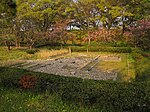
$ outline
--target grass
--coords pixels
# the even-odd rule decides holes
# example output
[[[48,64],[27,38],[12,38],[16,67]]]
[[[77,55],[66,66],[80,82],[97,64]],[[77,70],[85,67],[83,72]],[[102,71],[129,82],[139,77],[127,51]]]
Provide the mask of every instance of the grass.
[[[0,60],[2,61],[6,60],[10,60],[14,59],[15,60],[20,59],[24,59],[22,58],[28,54],[24,51],[14,49],[9,51],[8,52],[7,48],[3,47],[0,47]]]
[[[103,57],[104,56],[111,55],[115,56],[119,56],[123,59],[120,61],[100,61],[100,62],[97,67],[102,70],[105,71],[116,71],[120,73],[122,75],[119,75],[121,80],[127,81],[135,78],[135,70],[133,64],[134,66],[134,62],[130,55],[131,54],[122,53],[118,53],[100,52],[73,52],[70,56],[68,55],[65,56],[69,57],[84,56],[88,57],[93,58],[97,57],[98,55]],[[0,47],[0,62],[1,66],[8,66],[17,63],[24,62],[26,60],[44,59],[47,59],[52,57],[55,56],[66,53],[69,51],[65,49],[57,50],[49,50],[46,48],[40,48],[39,51],[34,54],[30,54],[26,53],[26,49],[13,49],[10,51],[6,51],[8,50],[4,47]]]
[[[52,77],[47,74],[31,72],[31,71],[24,70],[20,69],[4,68],[0,68],[0,80],[1,78],[0,85],[0,112],[114,112],[116,108],[116,112],[120,112],[119,110],[123,109],[136,110],[138,109],[137,104],[137,100],[143,109],[142,104],[146,105],[145,111],[146,110],[150,109],[148,105],[149,99],[146,99],[150,97],[149,90],[149,84],[148,82],[142,83],[134,83],[136,82],[130,83],[119,82],[101,81],[83,80],[75,78],[60,77],[58,76],[53,75]],[[35,76],[41,76],[44,82],[39,84],[42,84],[47,81],[49,76],[50,80],[57,84],[59,82],[63,88],[61,89],[62,93],[60,91],[56,92],[53,92],[49,90],[51,88],[47,88],[47,89],[43,91],[42,92],[38,84],[39,90],[38,88],[28,89],[24,89],[20,86],[11,85],[13,86],[9,86],[13,83],[8,83],[12,81],[15,83],[19,81],[20,77],[26,75],[30,75],[28,74]],[[92,98],[97,97],[101,99],[97,100],[99,103],[94,104],[90,103],[83,103],[84,101],[82,100],[88,101],[88,98],[91,98],[92,95]],[[76,95],[78,99],[83,97],[83,100],[74,99],[72,98],[76,98]],[[67,95],[69,99],[64,99]],[[123,108],[122,104],[123,105],[127,106]],[[5,82],[7,79],[7,83]],[[78,87],[80,88],[75,88]],[[63,95],[65,94],[66,96]],[[133,107],[136,106],[135,108]]]
[[[50,50],[43,48],[45,49],[39,49],[40,51],[34,54],[29,54],[25,51],[28,49],[20,49],[22,48],[18,49],[15,49],[15,48],[9,51],[8,52],[7,48],[3,47],[0,47],[0,61],[15,60],[24,60],[39,59],[46,59],[51,57],[52,56],[63,54],[68,52],[69,51],[64,49],[56,50]]]
[[[38,53],[37,51],[35,54],[29,54],[25,51],[29,50],[26,48],[17,48],[19,49],[14,48],[9,51],[8,51],[6,47],[4,47],[0,46],[0,66],[7,66],[14,65],[18,63],[22,63],[26,61],[27,60],[45,59],[48,59],[54,56],[55,56],[67,53],[69,51],[65,49],[55,50],[49,50],[46,48],[40,48]]]
[[[107,72],[116,71],[120,73],[121,74],[117,77],[121,79],[118,80],[128,81],[135,78],[135,74],[134,61],[130,55],[131,54],[114,54],[117,56],[121,57],[121,61],[103,61],[102,59],[98,66],[98,68],[99,68],[104,71],[109,71]]]
[[[97,107],[95,107],[91,105],[86,105],[76,104],[71,102],[65,101],[61,99],[61,96],[56,93],[51,94],[47,91],[42,93],[19,89],[10,87],[8,88],[1,86],[1,78],[12,79],[10,78],[15,77],[15,74],[20,75],[24,75],[29,73],[32,74],[36,74],[33,72],[26,72],[23,70],[6,69],[3,73],[2,75],[1,72],[1,67],[0,69],[0,112],[101,112],[101,111],[105,112],[106,110],[101,109]],[[105,71],[111,71],[115,70],[120,71],[122,75],[121,79],[126,81],[135,78],[137,82],[138,81],[142,81],[149,80],[150,82],[150,60],[148,57],[144,57],[140,52],[134,51],[134,52],[129,54],[123,53],[110,53],[104,52],[106,53],[100,52],[78,52],[80,53],[73,52],[71,56],[71,57],[82,56],[90,57],[94,58],[99,55],[102,56],[110,55],[119,56],[122,58],[122,61],[100,61],[99,65],[98,66],[99,68]],[[19,60],[34,59],[44,59],[49,58],[49,56],[60,53],[59,50],[53,51],[52,49],[51,51],[46,49],[40,49],[40,52],[30,55],[25,52],[25,50],[21,50],[15,49],[8,51],[4,47],[0,47],[0,65],[4,66],[18,62]],[[62,50],[62,53],[67,52],[64,50]]]
[[[40,52],[38,52],[35,54],[38,59],[46,59],[54,56],[59,55],[66,53],[68,53],[68,50],[63,49],[61,50],[48,50],[44,49],[46,50],[40,50]]]
[[[42,92],[26,90],[20,88],[10,87],[6,87],[1,84],[1,80],[0,83],[0,112],[97,112],[102,111],[98,108],[96,108],[92,106],[89,106],[77,104],[71,102],[65,101],[61,99],[61,95],[54,93],[53,94],[48,91]],[[7,69],[0,68],[0,79],[10,79],[14,80],[16,78],[14,77],[19,77],[27,74],[38,75],[42,75],[42,73],[36,73],[29,71],[18,69],[13,69],[5,68]],[[44,73],[43,75],[45,75]]]
[[[0,95],[1,93],[0,100],[0,112],[94,112],[98,112],[98,108],[97,110],[96,109],[83,106],[73,104],[67,103],[69,102],[64,102],[57,94],[43,93],[42,94],[34,93],[27,91],[22,91],[18,89],[8,89],[1,87],[0,90]]]
[[[82,56],[94,58],[98,56],[99,55],[103,57],[104,56],[111,55],[116,56],[120,56],[122,60],[120,61],[105,61],[101,60],[97,67],[102,70],[110,72],[111,71],[117,71],[120,73],[119,77],[121,80],[128,81],[135,78],[137,74],[142,74],[145,72],[149,72],[150,64],[150,59],[142,55],[141,51],[139,51],[135,49],[134,51],[133,49],[133,53],[118,53],[100,52],[72,52],[72,54],[70,55],[66,55],[66,57],[71,57]],[[34,54],[30,54],[26,53],[26,49],[24,48],[17,49],[13,48],[12,50],[8,51],[6,47],[0,47],[0,66],[8,66],[17,63],[23,62],[26,60],[46,59],[47,59],[57,55],[66,53],[69,51],[65,49],[57,50],[49,50],[49,48],[40,48],[38,52]],[[145,73],[148,74],[150,73]],[[133,58],[134,57],[136,58]]]

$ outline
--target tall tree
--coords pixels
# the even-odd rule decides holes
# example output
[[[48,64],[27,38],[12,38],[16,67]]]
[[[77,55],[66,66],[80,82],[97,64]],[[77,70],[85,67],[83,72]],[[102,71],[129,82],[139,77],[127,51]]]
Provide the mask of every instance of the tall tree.
[[[20,29],[21,30],[28,33],[31,31],[36,34],[39,32],[43,32],[43,38],[44,36],[46,37],[47,32],[54,32],[52,31],[56,30],[55,24],[60,21],[66,21],[67,18],[66,13],[67,15],[66,10],[67,6],[69,5],[71,0],[36,0],[28,0],[24,1],[20,0],[17,0],[17,21],[21,24]],[[29,34],[28,36],[30,36]],[[32,39],[33,41],[33,38]]]
[[[15,17],[16,13],[16,5],[14,0],[1,0],[0,3],[0,25],[1,23],[0,28],[0,36],[2,43],[5,43],[7,45],[8,49],[9,51],[10,49],[10,47],[13,41],[12,41],[14,37],[13,32],[13,21]]]
[[[92,27],[96,27],[97,23],[96,25],[96,16],[98,15],[96,10],[95,7],[95,1],[93,0],[87,0],[89,1],[85,0],[77,0],[73,2],[72,3],[72,7],[68,7],[67,11],[69,12],[71,16],[70,16],[72,20],[73,18],[74,22],[74,24],[75,22],[77,26],[77,24],[79,25],[83,28],[82,29],[86,30],[91,28]]]

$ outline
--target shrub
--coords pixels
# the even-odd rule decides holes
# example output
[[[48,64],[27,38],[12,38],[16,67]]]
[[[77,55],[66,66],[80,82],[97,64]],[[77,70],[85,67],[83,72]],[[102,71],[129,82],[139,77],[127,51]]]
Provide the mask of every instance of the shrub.
[[[114,47],[115,45],[115,43],[113,42],[98,42],[92,41],[90,45],[91,46],[101,46],[105,47],[103,46],[110,47]]]
[[[150,105],[149,107],[150,101],[150,82],[136,82],[126,83],[122,82],[102,81],[98,81],[83,79],[76,78],[70,77],[65,77],[53,75],[46,74],[34,73],[33,75],[34,77],[38,77],[36,91],[40,92],[49,91],[52,93],[54,92],[61,96],[63,100],[71,101],[75,103],[79,103],[87,106],[96,106],[96,107],[106,111],[116,111],[121,112],[125,111],[132,112],[148,112],[150,109]],[[22,72],[22,70],[18,70],[14,71],[13,77],[18,74],[17,78],[19,76],[18,72]],[[15,81],[16,82],[16,77],[14,81],[13,78],[9,80],[12,84],[13,87],[16,83],[13,83]],[[6,68],[1,68],[1,73],[3,73],[7,70],[11,70]],[[2,86],[6,80],[4,81],[2,77],[1,79],[2,81]],[[29,73],[30,72],[24,71],[25,73]],[[5,85],[5,86],[9,87],[6,85]],[[9,74],[5,75],[6,76]],[[14,86],[17,87],[19,86]]]
[[[52,50],[59,50],[63,48],[64,47],[58,46],[51,46],[47,49]]]
[[[126,42],[120,41],[114,43],[114,47],[127,47],[128,46]]]
[[[150,81],[150,69],[149,68],[145,68],[145,70],[141,72],[138,71],[136,75],[136,81]]]
[[[88,51],[93,52],[110,52],[123,53],[130,53],[132,51],[130,47],[108,47],[94,46],[91,46],[87,47],[71,47],[71,50],[74,52],[82,52],[87,51],[88,48]]]
[[[19,79],[19,83],[23,88],[28,89],[33,88],[35,86],[37,78],[36,80],[36,77],[29,75],[25,75],[27,76],[22,76],[20,80]]]
[[[136,81],[148,81],[149,80],[150,82],[150,68],[149,70],[150,66],[150,63],[149,65],[150,61],[149,52],[143,52],[142,50],[134,49],[132,53],[132,57],[134,58],[135,62],[135,69],[136,77]]]
[[[36,54],[34,53],[38,52],[40,51],[38,49],[30,49],[26,51],[26,53],[31,54]]]
[[[150,53],[146,53],[144,52],[143,51],[142,56],[150,59]]]

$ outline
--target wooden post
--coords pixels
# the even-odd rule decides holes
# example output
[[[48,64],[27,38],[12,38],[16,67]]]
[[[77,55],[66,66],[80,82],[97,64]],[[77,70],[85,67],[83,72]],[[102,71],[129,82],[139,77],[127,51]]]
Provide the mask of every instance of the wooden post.
[[[70,57],[71,55],[72,51],[71,53],[71,48],[69,46],[69,53]]]
[[[127,78],[129,75],[129,55],[128,53],[126,57],[127,59],[126,60],[127,72],[126,71]]]
[[[129,75],[129,66],[130,68],[129,63],[129,54],[127,54],[127,67],[128,67],[127,71],[127,75]]]
[[[61,46],[60,46],[62,50],[63,48],[61,43]]]
[[[89,46],[87,46],[87,54],[89,51]]]

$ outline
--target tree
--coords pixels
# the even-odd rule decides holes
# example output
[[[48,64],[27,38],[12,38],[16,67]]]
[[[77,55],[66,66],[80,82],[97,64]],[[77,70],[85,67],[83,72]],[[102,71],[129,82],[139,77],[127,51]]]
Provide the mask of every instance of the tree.
[[[71,37],[78,38],[81,33],[75,33],[71,31],[67,32],[65,27],[70,25],[70,30],[72,25],[79,27],[81,32],[89,32],[93,31],[94,33],[87,33],[90,42],[93,36],[95,38],[95,32],[99,31],[98,32],[104,36],[99,37],[96,33],[100,40],[108,41],[113,40],[110,35],[113,31],[114,28],[114,33],[118,28],[122,30],[122,36],[119,31],[120,37],[122,37],[127,27],[133,25],[138,20],[144,19],[149,17],[150,13],[150,0],[15,0],[1,0],[0,5],[0,15],[1,13],[0,19],[1,27],[0,25],[1,38],[5,36],[5,38],[15,38],[15,43],[18,48],[20,46],[20,42],[26,40],[26,42],[30,48],[34,46],[35,43],[40,43],[41,37],[44,41],[57,42],[55,41],[65,44],[71,35],[73,34],[77,35]],[[104,30],[98,31],[102,25]],[[7,31],[7,36],[3,33]],[[12,39],[7,39],[10,40]]]
[[[148,19],[142,19],[144,20],[140,20],[135,23],[135,26],[129,27],[129,31],[127,33],[126,31],[126,35],[128,36],[128,42],[129,42],[135,46],[136,47],[142,48],[144,50],[150,50],[150,20]]]
[[[0,24],[1,24],[0,28],[7,27],[9,23],[11,23],[13,18],[15,17],[16,13],[16,5],[14,0],[1,0],[0,3],[0,16],[1,14],[0,19]]]
[[[81,29],[86,30],[93,28],[95,28],[97,26],[96,21],[97,12],[95,6],[95,1],[93,0],[77,0],[74,2],[72,2],[72,7],[68,7],[67,10],[67,11],[70,15],[70,18],[74,20],[74,23],[76,23],[81,26]]]
[[[62,35],[62,32],[65,32],[61,29],[59,32],[55,28],[56,25],[60,24],[59,21],[63,21],[68,19],[67,18],[65,11],[67,6],[71,0],[59,0],[55,1],[51,0],[25,0],[27,1],[18,0],[17,3],[17,20],[19,24],[21,24],[20,28],[28,34],[32,33],[30,31],[37,34],[41,32],[43,32],[41,36],[44,36],[41,38],[45,39],[49,38],[49,40],[51,40],[49,36],[51,35],[51,37],[55,31],[55,33]],[[63,35],[60,39],[65,41],[65,40],[61,38],[64,37]],[[58,38],[58,35],[57,36],[56,38]],[[33,37],[32,40],[34,40]],[[28,36],[30,35],[25,35]],[[31,38],[30,36],[29,38]],[[37,40],[36,38],[35,40]]]
[[[112,27],[119,27],[121,25],[124,33],[125,22],[127,22],[127,20],[130,20],[128,19],[134,15],[127,10],[126,9],[127,5],[124,1],[110,0],[101,0],[97,5],[98,8],[100,12],[100,21],[104,22],[103,23],[103,26],[109,30]]]
[[[13,29],[12,30],[13,25],[13,21],[15,17],[16,13],[16,5],[14,0],[6,0],[8,1],[4,0],[1,0],[0,3],[0,16],[1,14],[0,19],[0,25],[1,23],[0,28],[0,36],[2,43],[6,43],[5,44],[8,48],[8,50],[10,50],[10,46],[13,44],[14,40]]]

